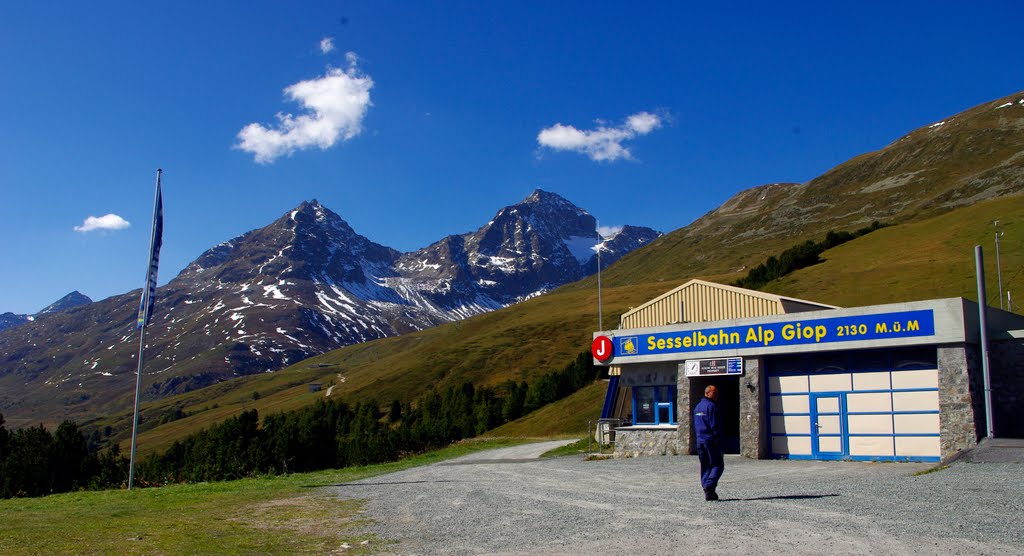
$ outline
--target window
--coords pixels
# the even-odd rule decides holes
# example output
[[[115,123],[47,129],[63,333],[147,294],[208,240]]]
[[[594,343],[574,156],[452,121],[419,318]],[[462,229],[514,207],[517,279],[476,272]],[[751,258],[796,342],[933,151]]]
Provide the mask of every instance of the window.
[[[639,386],[633,387],[633,425],[665,425],[677,423],[675,415],[676,397],[676,385],[662,385],[660,386]]]

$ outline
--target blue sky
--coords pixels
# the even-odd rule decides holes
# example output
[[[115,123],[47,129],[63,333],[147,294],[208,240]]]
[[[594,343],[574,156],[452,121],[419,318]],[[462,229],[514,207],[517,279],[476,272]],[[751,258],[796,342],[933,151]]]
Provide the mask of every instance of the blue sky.
[[[538,187],[561,194],[609,225],[635,224],[670,231],[686,225],[741,190],[768,182],[804,182],[857,155],[883,147],[903,134],[983,102],[1024,90],[1019,64],[1021,3],[730,3],[717,7],[676,2],[202,2],[7,2],[0,5],[0,168],[0,312],[33,313],[76,288],[97,300],[143,286],[156,168],[163,167],[166,220],[160,282],[162,286],[205,249],[274,220],[304,200],[316,198],[372,240],[407,252],[446,236],[478,229],[501,207],[520,201]],[[106,217],[106,227],[85,231],[88,217]]]

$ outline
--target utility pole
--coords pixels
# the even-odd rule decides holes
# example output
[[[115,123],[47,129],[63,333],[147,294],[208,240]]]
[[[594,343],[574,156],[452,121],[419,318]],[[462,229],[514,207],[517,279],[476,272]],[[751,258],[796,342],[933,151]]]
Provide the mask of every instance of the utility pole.
[[[993,422],[993,416],[988,337],[987,324],[987,302],[985,290],[984,262],[982,248],[979,244],[975,248],[976,271],[978,294],[980,338],[982,362],[984,397],[984,402],[986,417],[987,438],[995,438]]]
[[[999,293],[1000,305],[1000,309],[1004,309],[1003,297],[1003,293],[1001,274],[1000,251],[1000,238],[1004,233],[998,229],[999,220],[994,220],[993,223],[996,228],[995,235],[995,246],[996,252],[997,272]]]

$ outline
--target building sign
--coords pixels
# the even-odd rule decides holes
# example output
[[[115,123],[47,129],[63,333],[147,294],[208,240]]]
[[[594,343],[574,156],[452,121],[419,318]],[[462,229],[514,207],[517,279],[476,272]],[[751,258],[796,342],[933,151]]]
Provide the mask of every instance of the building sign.
[[[592,342],[592,355],[597,361],[604,362],[611,358],[613,354],[613,344],[611,339],[605,336],[599,336]]]
[[[688,360],[685,363],[685,375],[688,377],[730,375],[742,375],[743,371],[743,359],[740,357],[732,358]]]
[[[935,318],[933,309],[920,310],[825,318],[804,318],[764,324],[709,328],[635,335],[615,338],[614,357],[621,358],[679,353],[822,344],[935,336]]]

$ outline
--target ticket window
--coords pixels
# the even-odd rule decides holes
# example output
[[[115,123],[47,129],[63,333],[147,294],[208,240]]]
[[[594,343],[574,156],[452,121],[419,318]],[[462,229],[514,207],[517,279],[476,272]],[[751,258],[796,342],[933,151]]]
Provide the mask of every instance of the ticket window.
[[[633,425],[662,425],[677,424],[675,413],[676,397],[676,387],[672,385],[662,385],[658,386],[638,386],[633,388]]]

